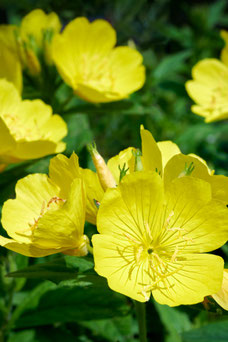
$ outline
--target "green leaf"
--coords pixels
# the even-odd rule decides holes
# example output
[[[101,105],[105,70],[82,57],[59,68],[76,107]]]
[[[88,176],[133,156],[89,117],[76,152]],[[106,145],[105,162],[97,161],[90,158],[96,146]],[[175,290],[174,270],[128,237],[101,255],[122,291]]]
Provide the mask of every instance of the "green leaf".
[[[69,155],[74,151],[77,153],[79,153],[85,145],[92,141],[93,137],[92,132],[90,128],[88,117],[86,114],[78,114],[72,113],[74,114],[67,114],[63,115],[63,119],[66,121],[68,128],[68,134],[66,138],[64,140],[67,144],[67,149],[66,147],[65,153]]]
[[[38,342],[37,338],[36,340],[35,337],[35,330],[25,330],[20,332],[12,333],[7,341],[8,342]]]
[[[17,270],[28,265],[28,257],[12,252],[8,256],[10,268],[11,271],[18,272],[15,270]],[[16,279],[14,289],[14,291],[19,291],[24,285],[26,281],[26,279]]]
[[[76,257],[70,256],[62,257],[46,263],[37,264],[29,267],[27,267],[18,271],[12,272],[7,275],[9,277],[18,278],[25,277],[23,278],[38,279],[49,280],[55,283],[58,283],[64,280],[77,279],[78,275],[86,271],[93,269],[94,265],[92,261],[87,258]]]
[[[80,322],[80,325],[84,326],[91,330],[94,334],[94,335],[98,335],[103,337],[112,342],[130,342],[137,341],[133,336],[138,333],[138,328],[137,324],[133,319],[131,315],[127,315],[129,316],[118,318],[108,319],[102,320],[86,321]]]
[[[63,342],[77,342],[82,341],[74,337],[70,332],[65,329],[58,328],[48,327],[48,329],[44,327],[45,328],[40,328],[36,330],[34,329],[25,330],[11,333],[9,338],[6,342],[48,342],[52,341],[59,342],[65,341]]]
[[[191,51],[187,50],[182,52],[181,52],[171,55],[164,57],[160,64],[157,67],[154,72],[154,77],[157,79],[166,79],[167,81],[167,76],[169,76],[176,73],[182,69],[184,61],[191,55]]]
[[[42,283],[35,288],[35,289],[28,293],[28,295],[24,300],[14,311],[11,317],[11,319],[8,328],[9,328],[13,327],[15,323],[24,312],[25,311],[29,308],[30,310],[34,309],[38,306],[40,298],[48,291],[55,288],[56,285],[52,283],[47,281]]]
[[[219,0],[221,1],[217,1],[209,7],[207,19],[208,23],[208,27],[211,29],[218,23],[219,23],[222,16],[226,9],[227,5],[227,0]]]
[[[102,319],[123,316],[127,315],[129,311],[129,305],[128,305],[125,297],[110,290],[105,279],[100,277],[100,281],[86,286],[78,284],[69,283],[69,285],[62,285],[58,286],[49,282],[44,282],[29,294],[24,303],[21,304],[15,311],[12,318],[16,328],[20,328],[47,325],[59,322],[70,322],[86,320]]]
[[[181,337],[181,333],[184,331],[189,330],[193,327],[186,313],[179,310],[180,309],[170,307],[166,305],[160,305],[159,303],[155,302],[154,301],[155,307],[156,309],[159,314],[161,320],[166,329],[169,334],[168,341],[178,342],[182,341]]]
[[[187,332],[184,332],[182,335],[183,342],[227,342],[228,340],[228,320],[209,324],[200,328],[191,330]]]

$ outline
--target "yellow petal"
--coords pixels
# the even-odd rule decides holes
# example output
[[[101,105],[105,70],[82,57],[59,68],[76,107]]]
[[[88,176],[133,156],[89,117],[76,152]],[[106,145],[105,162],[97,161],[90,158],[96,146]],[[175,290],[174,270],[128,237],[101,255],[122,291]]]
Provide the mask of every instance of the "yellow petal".
[[[228,310],[228,270],[226,269],[224,269],[223,278],[222,286],[220,290],[215,294],[212,296],[214,299],[223,309]]]
[[[212,189],[212,197],[219,200],[223,201],[226,206],[228,203],[228,177],[226,177],[222,175],[214,175],[209,179]]]
[[[17,55],[11,50],[1,43],[0,42],[1,47],[0,54],[0,78],[4,78],[13,83],[17,89],[20,94],[22,90],[22,70],[20,61]]]
[[[221,34],[221,36],[225,42],[225,46],[222,51],[221,54],[221,58],[222,62],[228,66],[228,31],[222,30],[220,34]]]
[[[147,227],[151,228],[152,239],[156,239],[158,232],[160,232],[159,223],[164,197],[162,179],[157,173],[147,172],[135,172],[126,176],[125,176],[119,185],[117,189],[108,189],[105,194],[98,212],[97,224],[99,232],[108,235],[121,239],[127,236],[135,240],[147,240],[147,234],[151,235]]]
[[[99,89],[99,85],[97,85],[97,89],[88,83],[89,84],[78,84],[74,94],[76,94],[83,99],[89,102],[96,103],[104,103],[108,102],[117,101],[127,97],[126,95],[122,96],[120,96],[120,94],[110,90],[108,86],[106,90],[104,86],[102,90]]]
[[[192,164],[194,168],[190,174],[193,178],[194,177],[200,178],[209,181],[210,179],[210,174],[207,165],[198,158],[196,156],[190,155],[185,155],[180,153],[180,154],[173,156],[168,162],[164,170],[164,179],[165,185],[169,184],[172,180],[186,175],[185,170],[186,167],[188,167]]]
[[[61,152],[65,149],[65,145],[62,146],[61,150],[57,149],[57,144],[53,142],[49,141],[44,141],[41,140],[37,141],[18,141],[16,145],[16,149],[15,150],[10,152],[10,155],[19,159],[24,160],[31,159],[40,158],[46,155],[52,154],[56,152]]]
[[[103,20],[97,20],[91,23],[84,17],[79,17],[70,22],[65,28],[62,34],[56,35],[53,40],[53,58],[57,66],[59,71],[65,82],[75,89],[77,89],[77,83],[83,83],[85,72],[90,76],[91,70],[99,73],[99,68],[103,62],[103,58],[112,48],[116,42],[116,36],[115,32],[109,23]],[[71,38],[77,36],[76,40]]]
[[[158,142],[157,145],[159,149],[161,152],[162,159],[162,163],[163,169],[164,169],[168,161],[175,155],[181,153],[181,152],[179,148],[176,144],[171,141],[160,141],[162,142]]]
[[[16,148],[16,143],[12,136],[11,135],[9,130],[2,118],[0,116],[0,161],[4,161],[5,157],[4,155],[6,155],[7,155],[8,152]],[[4,159],[3,160],[3,155],[4,157]]]
[[[134,171],[135,158],[133,155],[133,151],[135,151],[135,148],[131,147],[128,148],[122,151],[117,155],[109,159],[107,165],[113,176],[117,184],[119,183],[120,173],[119,167],[122,169],[125,163],[125,169],[129,169],[127,173],[135,172]]]
[[[191,254],[186,256],[180,261],[176,262],[175,267],[173,263],[168,266],[167,272],[174,273],[157,284],[157,288],[152,291],[153,296],[157,302],[171,306],[196,304],[203,301],[204,297],[212,294],[221,288],[224,260],[218,256],[207,254]]]
[[[188,156],[192,156],[192,157],[196,158],[201,162],[207,167],[208,171],[209,174],[212,175],[214,174],[214,170],[211,170],[208,166],[205,160],[197,155],[193,153],[189,153],[191,154],[188,154]]]
[[[142,293],[144,285],[149,283],[149,277],[147,273],[148,265],[147,261],[139,265],[134,264],[134,247],[129,245],[128,241],[124,241],[124,239],[116,239],[115,237],[106,235],[96,235],[98,234],[92,236],[93,249],[95,264],[95,269],[98,274],[107,278],[109,286],[112,290],[116,291],[141,302],[146,302],[145,296]],[[123,254],[120,249],[124,250]]]
[[[40,131],[40,137],[46,140],[51,140],[49,141],[57,142],[61,140],[67,133],[67,126],[63,119],[57,114],[53,115],[51,106],[47,105],[43,101],[39,100],[26,100],[21,102],[20,106],[18,109],[18,115],[20,115],[21,121],[25,126],[29,127],[34,130],[34,136],[36,132],[34,126]]]
[[[79,53],[84,52],[89,56],[95,53],[101,55],[107,54],[113,48],[116,43],[116,35],[115,31],[109,23],[105,20],[100,19],[96,20],[91,23],[84,17],[78,17],[70,22],[64,29],[62,35],[66,40],[71,41],[71,47],[69,47],[79,54]],[[79,36],[77,40],[72,41],[72,37],[76,35]],[[57,40],[57,38],[54,39]]]
[[[80,172],[85,184],[87,200],[86,205],[86,220],[92,224],[96,224],[96,219],[98,210],[94,202],[94,201],[98,201],[100,203],[103,197],[104,193],[104,191],[100,184],[99,179],[96,173],[88,169],[82,169],[81,167]]]
[[[81,179],[76,179],[72,182],[70,190],[69,195],[66,202],[62,207],[57,209],[49,210],[42,216],[38,222],[38,225],[33,234],[33,243],[37,246],[41,248],[46,248],[50,249],[55,248],[63,248],[67,249],[79,247],[81,243],[81,239],[83,235],[85,218],[85,196],[84,187],[83,183]]]
[[[49,169],[49,175],[51,179],[54,183],[58,185],[61,190],[60,192],[60,196],[64,198],[67,198],[70,190],[71,184],[75,178],[79,178],[81,177],[79,168],[78,157],[75,153],[72,153],[71,157],[69,158],[61,154],[60,154],[55,157],[51,159]]]
[[[227,74],[228,76],[228,70],[226,66],[218,60],[216,59],[210,58],[212,59],[205,59],[197,63],[194,67],[192,71],[193,78],[201,84],[205,86],[208,88],[214,89],[218,86],[227,85],[226,76]],[[193,93],[195,94],[197,100],[197,98],[201,99],[201,94]]]
[[[161,175],[162,175],[162,157],[161,152],[157,145],[157,144],[152,135],[147,129],[146,131],[142,125],[140,130],[142,145],[142,159],[144,170],[156,171],[157,172]]]
[[[1,50],[5,45],[9,50],[11,50],[16,56],[17,54],[17,46],[15,36],[15,32],[19,31],[18,30],[18,27],[14,25],[0,25],[0,42]],[[3,47],[2,46],[3,43]]]
[[[32,231],[32,227],[37,219],[42,213],[42,208],[44,208],[44,204],[48,203],[53,196],[58,196],[59,192],[59,188],[55,184],[50,181],[46,175],[42,174],[32,174],[34,175],[29,175],[22,179],[18,181],[15,189],[16,193],[16,199],[10,199],[5,202],[2,209],[2,223],[3,227],[7,232],[9,236],[22,243],[28,243],[31,241]]]
[[[114,81],[114,86],[112,90],[117,93],[125,97],[129,94],[134,92],[141,88],[145,82],[145,68],[142,64],[143,60],[142,55],[138,51],[127,46],[123,46],[113,49],[110,58],[110,72],[111,76]]]
[[[167,187],[166,198],[167,203],[164,209],[166,214],[164,221],[163,232],[160,237],[159,244],[168,250],[171,255],[178,249],[180,253],[207,252],[214,250],[222,246],[228,240],[228,212],[226,206],[223,202],[211,199],[211,187],[209,183],[201,179],[188,176],[173,180]]]
[[[23,255],[30,257],[42,257],[53,254],[62,252],[62,249],[42,249],[37,247],[30,243],[26,244],[26,243],[15,241],[17,240],[10,239],[0,236],[0,246],[4,247],[8,249]]]
[[[20,101],[20,96],[17,90],[13,84],[1,78],[0,83],[0,104],[1,102],[0,111],[0,117],[2,117],[3,119],[4,114],[10,114],[16,112],[18,108],[20,105],[21,99]]]

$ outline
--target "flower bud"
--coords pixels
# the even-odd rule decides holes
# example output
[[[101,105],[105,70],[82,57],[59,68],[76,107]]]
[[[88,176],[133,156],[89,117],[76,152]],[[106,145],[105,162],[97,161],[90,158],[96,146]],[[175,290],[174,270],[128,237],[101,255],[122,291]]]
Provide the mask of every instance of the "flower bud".
[[[90,153],[98,175],[101,185],[105,192],[107,189],[108,188],[112,188],[116,187],[116,183],[114,178],[111,172],[105,162],[103,158],[99,153],[97,150],[95,145],[90,144],[89,146],[88,144],[88,149]]]

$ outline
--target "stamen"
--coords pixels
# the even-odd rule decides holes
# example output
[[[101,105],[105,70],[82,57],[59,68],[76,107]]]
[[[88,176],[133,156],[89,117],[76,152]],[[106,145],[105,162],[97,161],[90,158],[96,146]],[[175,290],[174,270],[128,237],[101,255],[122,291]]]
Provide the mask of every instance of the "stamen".
[[[171,219],[174,215],[174,212],[173,209],[167,218],[164,226],[164,229],[167,229],[168,225],[169,226]]]
[[[56,196],[52,198],[51,198],[47,205],[47,209],[49,209],[50,205],[53,203],[58,204],[56,203],[61,202],[65,203],[67,201],[64,199],[60,198]]]
[[[140,245],[142,244],[140,243],[142,242],[138,241],[131,236],[127,233],[123,233],[124,236],[129,240],[135,244]]]
[[[138,265],[139,262],[141,257],[144,250],[143,246],[139,247],[137,252],[136,255],[136,261]]]
[[[179,252],[179,250],[177,246],[171,258],[171,262],[175,262],[176,260],[177,255]]]
[[[151,234],[151,230],[149,226],[148,222],[144,222],[144,224],[145,228],[150,240],[150,245],[152,243],[153,239],[152,235]]]

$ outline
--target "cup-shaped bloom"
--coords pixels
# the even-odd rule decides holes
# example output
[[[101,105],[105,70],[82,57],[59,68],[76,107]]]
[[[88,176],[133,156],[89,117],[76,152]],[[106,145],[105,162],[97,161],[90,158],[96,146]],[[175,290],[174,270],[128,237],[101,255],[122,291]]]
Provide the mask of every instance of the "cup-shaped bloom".
[[[5,49],[5,45],[11,50],[20,62],[23,68],[27,69],[31,75],[36,75],[40,73],[41,69],[39,58],[42,53],[47,64],[52,64],[52,58],[51,45],[53,36],[61,30],[61,23],[56,13],[45,14],[43,10],[39,9],[35,9],[23,18],[19,27],[12,25],[0,25],[0,42],[1,50]],[[10,67],[14,68],[13,63]]]
[[[56,35],[53,39],[53,58],[59,72],[66,83],[71,87],[77,95],[90,102],[98,103],[116,101],[121,100],[142,87],[145,81],[145,69],[142,63],[142,55],[134,49],[127,46],[115,47],[116,41],[116,33],[110,24],[104,20],[96,20],[91,23],[84,17],[79,17],[69,23],[64,29],[62,33]]]
[[[156,171],[163,179],[166,187],[173,179],[180,178],[184,176],[191,176],[205,180],[211,184],[212,194],[213,198],[221,200],[227,205],[228,191],[228,177],[220,175],[214,175],[214,171],[210,170],[204,160],[195,154],[190,154],[186,155],[182,154],[178,146],[170,141],[163,141],[156,143],[151,133],[142,126],[141,129],[142,151],[142,159],[143,169],[149,171]]]
[[[46,155],[60,152],[65,149],[65,144],[61,140],[67,133],[67,127],[62,118],[58,115],[53,115],[51,107],[40,100],[22,100],[16,88],[10,83],[5,80],[0,80],[0,165],[6,165],[10,163],[25,160],[39,158]]]
[[[212,199],[210,184],[203,180],[192,177],[183,177],[176,179],[165,189],[162,179],[157,173],[142,171],[126,175],[116,189],[107,189],[99,209],[97,222],[99,234],[94,235],[92,239],[94,249],[95,269],[98,274],[107,278],[110,288],[141,302],[149,300],[151,293],[158,303],[174,306],[184,304],[194,304],[203,301],[205,296],[214,294],[220,290],[222,283],[224,261],[221,257],[207,253],[222,246],[227,240],[228,232],[228,213],[227,208],[222,201]]]
[[[67,193],[63,194],[61,188],[50,178],[44,174],[32,174],[18,181],[16,187],[16,199],[11,199],[6,201],[3,206],[2,213],[2,225],[11,239],[0,236],[0,245],[26,256],[39,257],[61,252],[71,255],[86,255],[88,239],[84,234],[85,210],[85,204],[86,198],[83,180],[76,177],[69,185]]]
[[[204,59],[195,65],[192,70],[192,74],[193,80],[188,81],[186,84],[186,89],[190,97],[194,100],[195,104],[191,107],[192,112],[199,115],[204,117],[206,122],[211,122],[228,118],[228,100],[227,96],[228,88],[228,65],[216,59]]]

